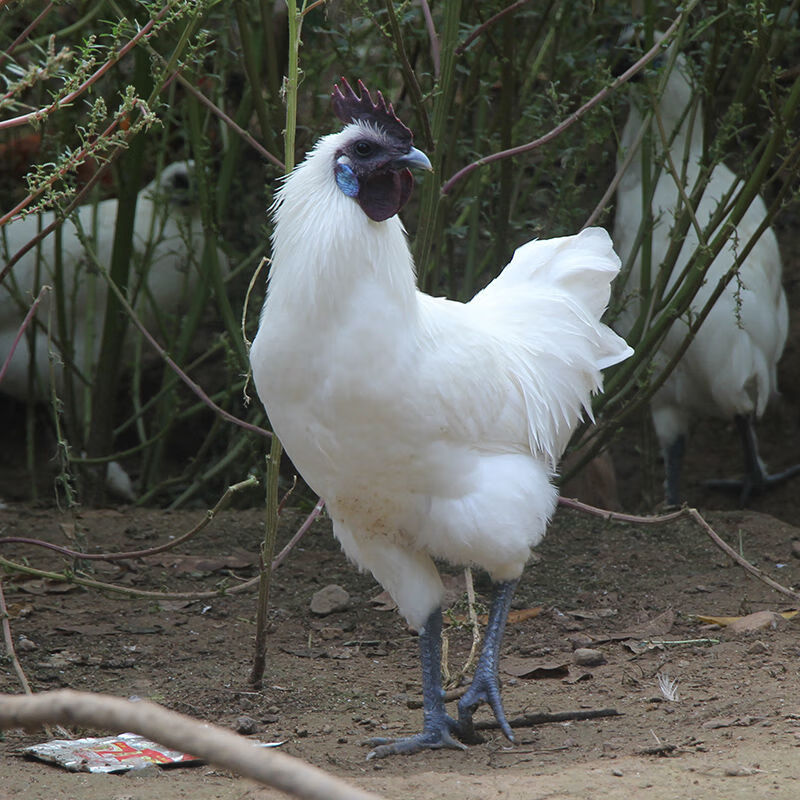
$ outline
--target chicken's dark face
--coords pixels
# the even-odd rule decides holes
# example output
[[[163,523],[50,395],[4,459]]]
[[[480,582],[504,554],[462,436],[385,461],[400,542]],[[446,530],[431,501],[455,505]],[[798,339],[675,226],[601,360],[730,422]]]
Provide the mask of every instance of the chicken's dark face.
[[[343,89],[336,85],[331,95],[333,111],[348,126],[342,134],[343,142],[336,154],[334,172],[337,185],[344,194],[355,199],[369,218],[375,221],[383,221],[395,215],[409,199],[414,184],[409,168],[431,169],[431,163],[425,154],[412,146],[413,134],[397,117],[391,105],[377,91],[377,101],[373,101],[371,95],[362,82],[358,82],[359,94],[355,93],[346,80],[342,78]]]
[[[410,145],[410,141],[395,139],[376,127],[362,123],[350,125],[353,134],[336,154],[334,173],[337,185],[342,192],[357,201],[364,212],[374,221],[383,221],[395,215],[408,202],[413,186],[413,179],[409,168],[431,169],[430,161],[424,153]]]

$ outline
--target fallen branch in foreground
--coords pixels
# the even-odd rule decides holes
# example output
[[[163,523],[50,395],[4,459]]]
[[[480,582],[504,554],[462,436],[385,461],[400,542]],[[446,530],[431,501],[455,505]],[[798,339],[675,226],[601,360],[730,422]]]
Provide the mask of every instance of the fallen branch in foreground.
[[[546,713],[540,713],[526,714],[507,721],[512,728],[532,727],[543,724],[570,721],[575,721],[607,717],[622,716],[621,712],[611,708],[605,709],[583,710]],[[484,730],[499,729],[501,725],[495,720],[481,720],[474,724],[475,730]]]
[[[356,787],[292,756],[259,747],[253,742],[229,730],[191,718],[147,701],[130,701],[113,696],[68,690],[57,690],[29,696],[0,695],[0,730],[16,727],[32,728],[49,722],[119,731],[135,732],[170,748],[177,749],[303,800],[382,800],[379,796]]]
[[[609,511],[586,504],[572,498],[559,497],[559,505],[588,513],[610,521],[624,522],[634,524],[664,524],[684,517],[688,517],[697,523],[709,537],[716,546],[746,571],[774,590],[789,597],[800,604],[800,593],[782,585],[774,580],[748,561],[727,544],[713,529],[696,508],[685,506],[673,512],[661,515],[641,516]]]

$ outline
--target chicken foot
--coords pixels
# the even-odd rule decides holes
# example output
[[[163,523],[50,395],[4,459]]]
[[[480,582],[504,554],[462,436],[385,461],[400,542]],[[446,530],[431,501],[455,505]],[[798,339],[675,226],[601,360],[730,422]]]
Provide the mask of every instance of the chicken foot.
[[[481,703],[485,702],[489,704],[502,731],[509,741],[514,742],[514,737],[503,708],[498,675],[500,648],[513,594],[518,580],[496,583],[482,650],[470,687],[458,702],[458,727],[457,734],[461,740],[470,743],[478,743],[484,740],[474,730],[473,715]]]
[[[718,479],[706,481],[704,485],[710,488],[735,491],[739,492],[740,505],[744,507],[748,502],[751,496],[763,494],[767,489],[793,477],[800,473],[800,463],[778,473],[770,474],[759,454],[757,437],[752,413],[745,415],[736,415],[734,418],[742,443],[744,458],[745,473],[742,479]]]
[[[369,743],[375,748],[368,754],[367,759],[380,758],[397,754],[409,755],[427,749],[436,749],[447,748],[463,750],[467,748],[453,737],[453,733],[458,734],[459,724],[446,713],[445,709],[441,675],[442,617],[441,608],[437,608],[429,617],[424,626],[419,632],[419,641],[423,688],[423,731],[415,735],[398,739],[380,738],[372,738]]]

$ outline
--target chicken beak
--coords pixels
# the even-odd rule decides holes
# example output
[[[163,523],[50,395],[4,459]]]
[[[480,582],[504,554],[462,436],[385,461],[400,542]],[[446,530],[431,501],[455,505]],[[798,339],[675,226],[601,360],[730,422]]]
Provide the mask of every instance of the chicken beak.
[[[425,169],[431,171],[433,169],[429,158],[419,149],[412,147],[408,153],[394,160],[393,165],[397,167],[416,168]]]

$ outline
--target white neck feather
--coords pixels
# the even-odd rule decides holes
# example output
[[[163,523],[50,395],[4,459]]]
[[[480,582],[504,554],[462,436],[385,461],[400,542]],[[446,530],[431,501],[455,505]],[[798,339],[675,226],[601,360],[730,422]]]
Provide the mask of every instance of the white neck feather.
[[[702,143],[704,122],[702,104],[697,100],[697,110],[693,113],[692,106],[695,94],[684,57],[679,55],[668,78],[662,95],[654,111],[660,116],[665,133],[671,143],[670,150],[674,157],[682,158],[684,152],[690,152],[690,175],[697,165],[697,160],[702,152]],[[630,114],[622,136],[620,157],[627,151],[634,141],[643,121],[643,113],[636,104],[632,103]],[[655,119],[652,125],[653,139],[660,151],[661,136]],[[637,169],[638,159],[635,158],[631,165],[633,169]],[[680,170],[681,164],[676,162],[676,167]]]
[[[410,315],[416,310],[416,286],[413,262],[401,221],[395,216],[383,222],[371,221],[355,200],[345,195],[337,186],[334,176],[335,155],[348,131],[347,127],[343,132],[323,137],[307,157],[286,179],[278,194],[273,211],[275,224],[272,240],[272,257],[267,304],[276,307],[308,307],[316,314],[326,311],[334,315],[344,308],[355,283],[370,282],[384,285],[389,295]]]

